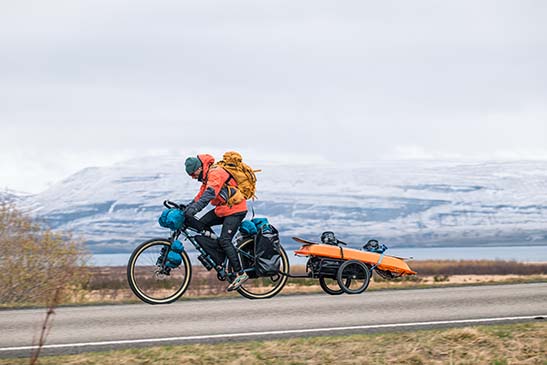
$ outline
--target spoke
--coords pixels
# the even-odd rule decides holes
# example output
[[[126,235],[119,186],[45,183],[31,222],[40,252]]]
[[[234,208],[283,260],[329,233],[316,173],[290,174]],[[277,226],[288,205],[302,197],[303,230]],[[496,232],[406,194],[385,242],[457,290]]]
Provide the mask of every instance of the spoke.
[[[156,263],[161,254],[161,248],[166,246],[163,244],[157,244],[149,247],[142,251],[135,261],[134,274],[135,283],[139,290],[146,296],[152,299],[159,300],[170,297],[176,294],[183,284],[185,275],[183,271],[185,263],[183,262],[179,268],[171,269],[170,275],[160,274]]]

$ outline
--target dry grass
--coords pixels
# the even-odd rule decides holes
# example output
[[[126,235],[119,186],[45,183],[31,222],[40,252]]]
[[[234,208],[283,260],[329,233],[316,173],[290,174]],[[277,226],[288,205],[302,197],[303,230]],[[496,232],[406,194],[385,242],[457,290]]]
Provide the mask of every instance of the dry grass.
[[[83,291],[74,292],[72,303],[117,302],[125,302],[138,300],[133,294],[128,286],[125,267],[93,267],[91,270],[91,277],[87,286]],[[228,283],[219,281],[216,276],[216,272],[209,272],[202,267],[194,266],[192,269],[192,277],[190,285],[183,297],[202,297],[223,295],[227,294],[225,289]],[[235,292],[230,295],[237,295]]]
[[[509,261],[486,261],[417,261],[411,262],[411,267],[419,273],[415,276],[408,276],[396,279],[386,280],[374,274],[368,290],[422,288],[437,286],[491,284],[496,283],[503,284],[547,281],[547,263],[539,264],[520,263]],[[124,303],[135,302],[139,301],[130,290],[127,283],[125,267],[93,267],[86,269],[90,274],[89,280],[83,289],[73,290],[68,297],[64,297],[62,304]],[[223,297],[238,296],[238,293],[226,293],[225,288],[228,283],[217,280],[215,271],[209,272],[200,266],[194,266],[191,283],[183,298],[197,298],[223,296]],[[290,279],[281,294],[318,293],[322,292],[317,279]],[[301,265],[290,268],[293,274],[305,274],[305,267]]]
[[[489,260],[426,260],[422,261],[414,261],[410,263],[413,270],[418,272],[421,276],[436,275],[443,275],[447,276],[452,275],[536,275],[547,274],[547,263],[525,263],[513,261]]]
[[[155,347],[57,357],[44,357],[40,359],[41,364],[91,365],[104,364],[224,364],[242,365],[249,364],[403,364],[547,364],[547,323],[543,322],[535,323],[494,326],[466,327],[454,329],[363,335],[315,337],[266,341],[238,342],[214,344]],[[26,360],[20,359],[0,360],[0,365],[14,364],[26,364]]]
[[[440,265],[427,261],[423,267],[433,266],[437,268],[435,274],[425,275],[409,276],[392,280],[386,280],[374,275],[368,290],[408,288],[421,288],[435,286],[492,284],[490,283],[517,283],[547,281],[547,274],[525,275],[483,275],[471,274],[461,275],[448,274],[456,267],[460,268],[466,264],[460,261],[455,262],[445,261]],[[106,303],[133,302],[138,301],[126,284],[125,267],[94,267],[92,271],[91,279],[85,290],[75,292],[70,303]],[[225,291],[226,283],[218,280],[215,272],[208,272],[203,268],[194,266],[191,284],[183,298],[196,298],[222,296],[238,296],[238,293],[229,293]],[[322,292],[317,279],[290,279],[281,293],[285,294],[316,293]],[[472,268],[495,267],[497,266],[486,261],[473,263]],[[305,272],[305,266],[296,266],[291,268],[291,273],[300,274]],[[531,273],[539,271],[534,264],[522,264],[516,263],[518,267],[533,266],[534,270],[527,270]],[[442,267],[447,267],[446,271],[442,271]],[[472,273],[477,271],[467,270]]]

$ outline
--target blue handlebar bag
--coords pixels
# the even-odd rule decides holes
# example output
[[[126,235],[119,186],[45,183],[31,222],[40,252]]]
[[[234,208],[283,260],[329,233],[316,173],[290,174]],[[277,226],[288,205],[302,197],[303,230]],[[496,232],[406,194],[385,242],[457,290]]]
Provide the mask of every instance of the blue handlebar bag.
[[[165,209],[162,213],[157,222],[163,227],[168,228],[174,231],[179,229],[183,226],[185,218],[184,216],[184,212],[179,209],[173,209]]]

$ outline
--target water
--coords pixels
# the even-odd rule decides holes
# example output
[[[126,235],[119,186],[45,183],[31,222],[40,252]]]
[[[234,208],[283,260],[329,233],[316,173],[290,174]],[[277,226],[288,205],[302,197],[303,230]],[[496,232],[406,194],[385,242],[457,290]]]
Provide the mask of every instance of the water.
[[[509,260],[521,262],[547,262],[547,246],[502,246],[498,247],[437,247],[415,248],[397,248],[389,249],[386,254],[407,258],[412,257],[416,260],[428,260],[432,259],[439,260]],[[119,254],[95,254],[92,258],[92,265],[99,266],[126,266],[131,253],[121,253]],[[308,258],[302,257],[296,257],[291,250],[287,251],[291,265],[304,264]],[[195,251],[188,251],[192,264],[198,264],[197,255]]]
[[[417,248],[395,248],[388,250],[387,254],[403,257],[412,257],[416,260],[428,260],[432,259],[439,260],[500,260],[524,262],[547,262],[547,246],[502,246],[498,247],[439,247]]]

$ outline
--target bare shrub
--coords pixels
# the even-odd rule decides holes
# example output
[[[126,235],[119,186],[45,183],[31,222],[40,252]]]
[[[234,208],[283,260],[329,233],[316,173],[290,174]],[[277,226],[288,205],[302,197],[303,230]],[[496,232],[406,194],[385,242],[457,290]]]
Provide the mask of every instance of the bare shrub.
[[[72,290],[77,290],[85,284],[88,278],[86,270],[88,255],[80,244],[68,234],[54,233],[49,229],[37,223],[17,210],[12,204],[0,202],[0,304],[14,305],[19,304],[32,304],[45,305],[50,302],[55,293],[60,292],[59,303]]]
[[[47,337],[52,327],[53,316],[55,315],[55,310],[59,303],[60,296],[61,292],[61,288],[57,288],[54,292],[48,299],[46,314],[42,325],[39,337],[37,343],[34,339],[32,343],[36,346],[32,351],[29,364],[32,365],[37,364],[42,349],[46,342]]]

